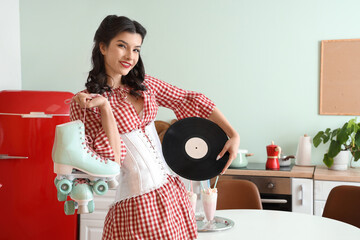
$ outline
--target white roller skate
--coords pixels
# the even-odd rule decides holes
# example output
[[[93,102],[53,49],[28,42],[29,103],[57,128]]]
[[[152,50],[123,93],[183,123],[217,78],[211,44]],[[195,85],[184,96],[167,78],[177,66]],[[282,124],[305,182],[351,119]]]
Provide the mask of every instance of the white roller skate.
[[[105,194],[109,188],[114,189],[118,184],[116,177],[120,172],[120,166],[115,162],[104,158],[100,156],[87,146],[85,138],[85,133],[84,124],[79,120],[56,126],[55,140],[52,153],[52,157],[54,162],[54,171],[57,175],[55,182],[58,192],[58,201],[66,201],[68,195],[72,196],[71,193],[74,186],[74,180],[79,179],[88,179],[88,183],[91,188],[96,194],[101,195]],[[81,213],[83,211],[77,211]]]

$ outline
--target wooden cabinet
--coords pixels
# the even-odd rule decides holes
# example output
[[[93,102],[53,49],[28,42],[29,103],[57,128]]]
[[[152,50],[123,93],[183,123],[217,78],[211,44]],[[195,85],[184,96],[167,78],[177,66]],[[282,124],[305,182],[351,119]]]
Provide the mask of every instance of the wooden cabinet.
[[[292,211],[295,212],[304,213],[312,215],[313,213],[313,179],[297,178],[292,178]]]
[[[106,194],[102,196],[94,195],[95,212],[88,214],[81,214],[80,219],[80,240],[98,240],[102,238],[102,235],[105,217],[110,207],[114,202],[116,190],[109,190]]]

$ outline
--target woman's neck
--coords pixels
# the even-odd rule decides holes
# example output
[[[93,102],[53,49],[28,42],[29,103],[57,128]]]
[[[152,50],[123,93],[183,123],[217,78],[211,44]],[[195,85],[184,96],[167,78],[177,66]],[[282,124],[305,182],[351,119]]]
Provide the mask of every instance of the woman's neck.
[[[113,88],[117,88],[123,86],[124,86],[121,82],[121,77],[123,76],[119,75],[118,76],[114,76],[110,77],[110,75],[107,80],[107,84]]]

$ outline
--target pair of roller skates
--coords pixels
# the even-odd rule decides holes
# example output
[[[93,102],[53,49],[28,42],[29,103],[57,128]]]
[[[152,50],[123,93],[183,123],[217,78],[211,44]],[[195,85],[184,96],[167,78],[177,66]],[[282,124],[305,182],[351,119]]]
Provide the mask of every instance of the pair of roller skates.
[[[52,157],[54,162],[54,171],[57,175],[54,182],[57,189],[57,197],[59,201],[65,201],[64,210],[66,215],[74,215],[76,208],[78,214],[91,213],[95,210],[93,195],[94,191],[98,195],[103,195],[110,189],[116,188],[118,184],[116,177],[120,172],[120,167],[117,163],[102,157],[95,153],[92,149],[88,147],[85,136],[84,124],[80,120],[74,121],[56,126],[55,139],[52,153]],[[67,201],[68,195],[72,200]]]

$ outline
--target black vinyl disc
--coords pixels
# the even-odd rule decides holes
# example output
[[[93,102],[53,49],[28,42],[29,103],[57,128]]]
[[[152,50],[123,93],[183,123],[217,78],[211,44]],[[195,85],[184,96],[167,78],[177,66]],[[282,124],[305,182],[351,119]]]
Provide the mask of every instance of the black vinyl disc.
[[[178,121],[169,127],[163,138],[162,149],[164,157],[169,167],[177,174],[184,178],[197,181],[210,179],[218,175],[224,168],[229,158],[229,154],[227,153],[217,161],[216,158],[223,148],[228,138],[226,134],[218,125],[211,121],[206,119],[195,117],[190,117]]]

